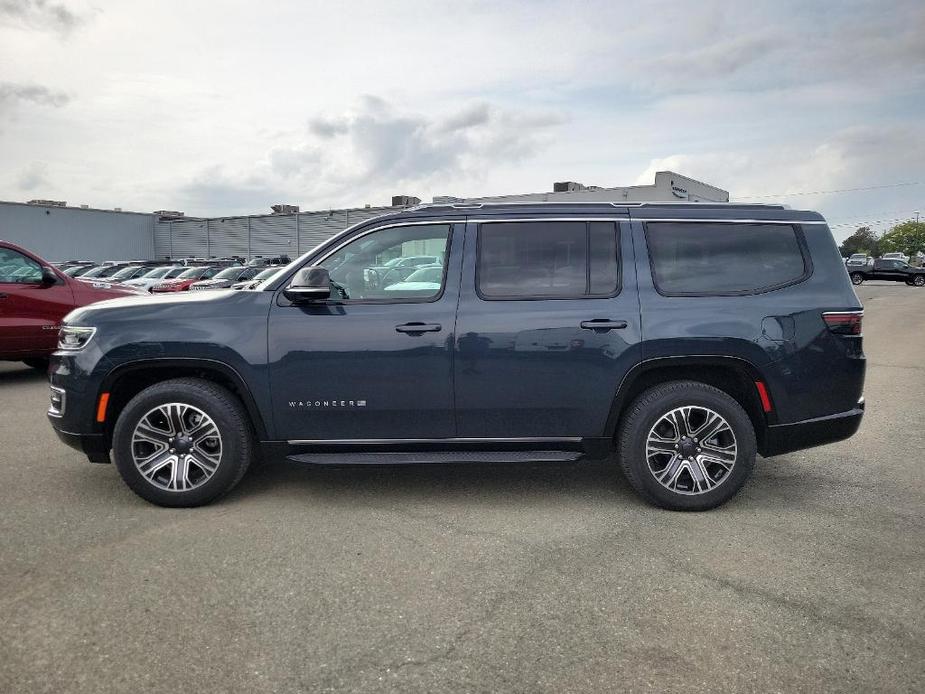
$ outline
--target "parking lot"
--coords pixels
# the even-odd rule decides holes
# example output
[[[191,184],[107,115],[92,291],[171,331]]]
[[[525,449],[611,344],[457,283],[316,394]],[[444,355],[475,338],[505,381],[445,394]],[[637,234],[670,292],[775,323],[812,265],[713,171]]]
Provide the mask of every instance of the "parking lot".
[[[43,376],[17,364],[0,364],[0,611],[0,692],[206,691],[742,691],[922,691],[925,686],[925,518],[925,321],[925,290],[868,282],[857,289],[865,305],[865,350],[868,356],[867,414],[860,433],[847,442],[762,461],[747,487],[724,508],[705,514],[672,514],[644,505],[612,466],[606,464],[324,468],[275,463],[256,469],[226,500],[199,510],[166,510],[149,505],[129,492],[112,466],[93,465],[57,441],[44,417],[47,393]]]

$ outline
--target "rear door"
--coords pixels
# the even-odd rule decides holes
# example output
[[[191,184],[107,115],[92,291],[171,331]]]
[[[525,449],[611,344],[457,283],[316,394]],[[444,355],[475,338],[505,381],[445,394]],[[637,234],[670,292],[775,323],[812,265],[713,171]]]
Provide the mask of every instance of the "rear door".
[[[55,285],[43,285],[42,280],[42,267],[37,260],[10,248],[0,247],[0,353],[15,356],[19,354],[26,355],[53,351],[57,343],[57,331],[62,318],[73,306],[73,296],[70,288],[63,278]]]
[[[503,439],[602,437],[613,398],[625,373],[639,357],[639,312],[632,241],[623,217],[604,218],[498,219],[471,221],[467,224],[466,252],[457,321],[455,379],[458,437]]]

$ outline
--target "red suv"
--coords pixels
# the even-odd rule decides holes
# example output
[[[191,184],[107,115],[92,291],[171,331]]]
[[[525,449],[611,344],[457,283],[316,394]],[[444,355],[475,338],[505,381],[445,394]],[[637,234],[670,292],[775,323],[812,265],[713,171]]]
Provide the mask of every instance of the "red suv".
[[[135,291],[103,283],[82,282],[59,271],[37,256],[11,243],[0,241],[0,360],[21,361],[36,368],[45,368],[48,356],[57,348],[58,330],[64,316],[75,308],[106,299],[137,295]]]

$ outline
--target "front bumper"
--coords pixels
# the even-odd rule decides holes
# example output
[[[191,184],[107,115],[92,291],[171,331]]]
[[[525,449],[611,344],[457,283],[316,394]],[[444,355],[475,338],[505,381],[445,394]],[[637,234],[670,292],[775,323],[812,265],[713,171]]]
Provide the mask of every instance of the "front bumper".
[[[57,427],[58,420],[52,416],[48,417],[58,438],[67,445],[85,454],[92,463],[110,463],[109,446],[103,434],[78,434],[65,431]]]
[[[763,444],[760,451],[763,456],[767,457],[835,442],[849,438],[857,432],[861,424],[865,407],[864,399],[862,397],[854,409],[832,415],[793,423],[768,426]]]

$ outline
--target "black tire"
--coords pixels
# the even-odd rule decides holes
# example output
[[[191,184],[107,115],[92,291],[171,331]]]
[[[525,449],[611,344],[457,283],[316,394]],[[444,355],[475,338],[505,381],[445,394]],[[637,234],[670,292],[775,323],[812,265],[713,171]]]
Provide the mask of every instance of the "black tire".
[[[180,378],[158,383],[145,389],[129,401],[118,417],[113,436],[114,462],[125,483],[139,496],[152,503],[168,507],[193,507],[208,504],[228,492],[240,482],[254,457],[254,437],[248,414],[239,399],[224,387],[203,379],[191,378]],[[218,465],[209,479],[192,489],[180,491],[163,489],[144,476],[134,464],[132,439],[135,429],[144,416],[159,406],[170,403],[178,403],[197,408],[212,419],[220,435],[221,451]]]
[[[864,276],[860,273],[851,273],[850,277],[853,285],[861,285],[864,280]]]
[[[24,358],[23,363],[32,368],[40,371],[47,372],[49,365],[49,358],[30,358],[25,360]]]
[[[925,286],[925,275],[916,275],[912,281],[913,285],[917,287],[921,287]]]
[[[666,509],[682,511],[702,511],[720,506],[735,495],[751,475],[756,458],[756,439],[753,425],[747,413],[737,401],[717,388],[696,381],[674,381],[655,386],[642,393],[627,409],[620,425],[617,444],[618,458],[624,474],[633,488],[648,502]],[[685,493],[671,490],[659,482],[648,464],[646,454],[649,433],[660,419],[677,408],[690,406],[708,408],[725,419],[735,439],[736,449],[735,458],[730,471],[711,489],[698,493]]]

